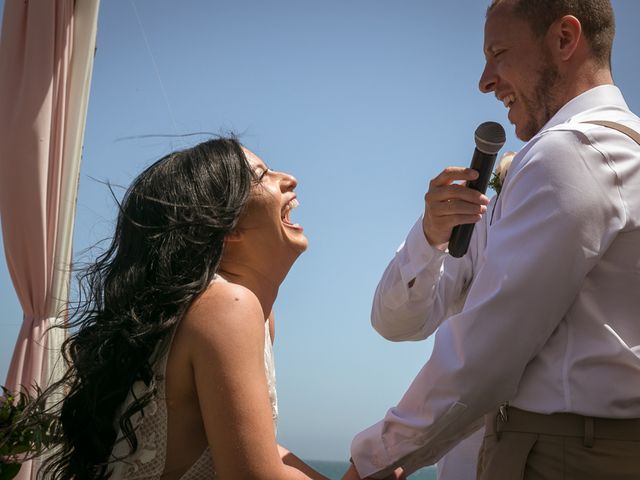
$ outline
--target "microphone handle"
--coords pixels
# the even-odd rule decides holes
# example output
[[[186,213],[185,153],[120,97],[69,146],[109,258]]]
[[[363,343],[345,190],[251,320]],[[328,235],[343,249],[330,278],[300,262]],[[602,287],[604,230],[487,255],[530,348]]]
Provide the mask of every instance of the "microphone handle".
[[[467,184],[467,187],[478,191],[484,194],[486,192],[494,166],[497,154],[488,154],[480,151],[476,148],[474,152],[470,168],[477,170],[480,176],[475,180]],[[448,248],[449,252],[453,257],[460,258],[466,254],[475,225],[475,223],[457,225],[453,230],[449,242]]]

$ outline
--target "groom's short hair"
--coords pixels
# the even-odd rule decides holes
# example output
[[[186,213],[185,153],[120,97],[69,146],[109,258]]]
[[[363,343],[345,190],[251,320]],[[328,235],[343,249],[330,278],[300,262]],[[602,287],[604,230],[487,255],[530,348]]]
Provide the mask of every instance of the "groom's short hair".
[[[572,15],[580,21],[585,37],[590,44],[594,59],[602,66],[611,66],[611,53],[615,30],[615,20],[612,6],[610,0],[493,0],[487,10],[487,17],[497,4],[510,4],[513,9],[513,13],[528,22],[536,36],[541,37],[546,33],[553,22],[566,15]]]

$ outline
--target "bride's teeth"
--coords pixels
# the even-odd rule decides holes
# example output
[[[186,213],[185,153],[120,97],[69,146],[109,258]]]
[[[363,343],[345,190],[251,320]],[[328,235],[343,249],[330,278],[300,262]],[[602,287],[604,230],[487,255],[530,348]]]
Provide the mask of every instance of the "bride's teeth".
[[[299,202],[294,198],[285,205],[282,212],[282,217],[283,219],[288,221],[290,211],[299,206]]]

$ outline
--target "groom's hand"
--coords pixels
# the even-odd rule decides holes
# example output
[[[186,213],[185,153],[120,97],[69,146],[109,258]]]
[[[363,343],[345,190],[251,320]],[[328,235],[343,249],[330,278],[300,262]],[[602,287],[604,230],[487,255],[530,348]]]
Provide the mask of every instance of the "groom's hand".
[[[445,251],[454,227],[461,224],[477,223],[486,211],[489,202],[489,198],[477,191],[455,182],[467,182],[477,179],[478,171],[469,168],[457,167],[448,167],[432,180],[431,180],[428,191],[425,195],[425,210],[423,220],[423,231],[428,242],[434,247]]]
[[[371,479],[371,477],[367,477],[362,479],[359,475],[353,464],[351,464],[349,468],[342,478],[342,480],[363,480]],[[402,468],[397,468],[393,473],[383,479],[384,480],[406,480],[406,477],[403,472]]]

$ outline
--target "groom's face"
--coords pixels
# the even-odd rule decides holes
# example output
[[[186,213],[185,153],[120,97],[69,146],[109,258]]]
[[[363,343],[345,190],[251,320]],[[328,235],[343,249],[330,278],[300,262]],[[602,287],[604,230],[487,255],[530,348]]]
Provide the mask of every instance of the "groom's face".
[[[559,75],[546,42],[546,36],[537,37],[526,20],[514,14],[510,2],[502,2],[494,7],[488,15],[485,25],[484,49],[486,64],[479,83],[480,90],[484,93],[494,93],[496,97],[508,110],[508,119],[515,126],[518,139],[529,141],[559,109],[555,93],[559,83]]]

